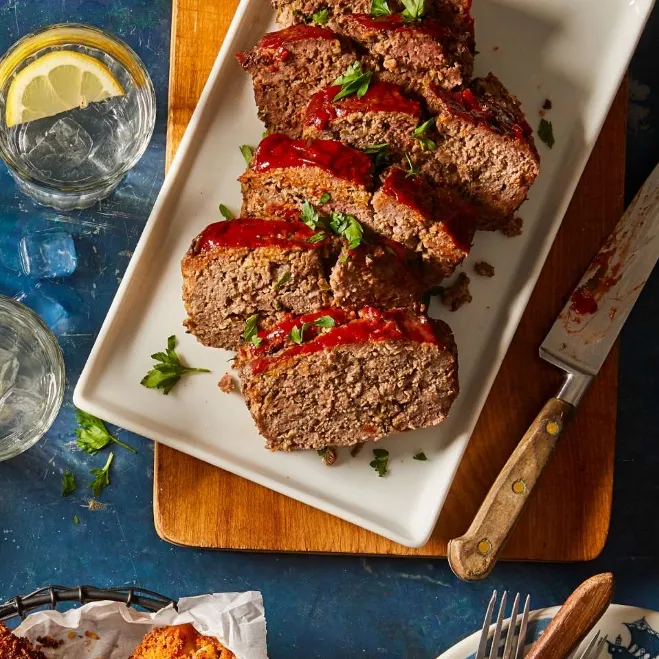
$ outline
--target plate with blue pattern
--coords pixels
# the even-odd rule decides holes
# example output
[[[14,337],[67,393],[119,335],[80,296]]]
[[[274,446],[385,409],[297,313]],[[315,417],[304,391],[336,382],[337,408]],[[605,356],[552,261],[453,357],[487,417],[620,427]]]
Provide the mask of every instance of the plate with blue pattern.
[[[659,612],[629,606],[611,605],[596,627],[606,639],[606,643],[598,659],[659,659]],[[527,638],[527,651],[546,628],[560,607],[535,610],[530,614]],[[480,629],[441,655],[438,659],[474,659],[480,636]],[[581,646],[584,650],[593,634]],[[508,620],[504,624],[504,631],[508,628]],[[499,656],[504,648],[502,642]],[[494,628],[493,624],[490,631],[492,635]]]

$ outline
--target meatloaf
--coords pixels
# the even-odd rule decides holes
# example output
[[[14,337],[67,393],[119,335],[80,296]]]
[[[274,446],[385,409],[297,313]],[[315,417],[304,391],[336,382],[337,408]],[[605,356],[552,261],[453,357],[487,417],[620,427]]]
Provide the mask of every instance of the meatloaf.
[[[382,309],[401,308],[418,308],[423,293],[426,287],[417,260],[400,243],[384,238],[369,237],[368,243],[363,243],[353,250],[345,244],[331,272],[330,285],[335,305],[345,309],[359,309],[365,306],[375,306]]]
[[[381,186],[373,196],[372,205],[374,210],[371,228],[376,232],[400,243],[408,249],[421,255],[424,268],[424,281],[428,287],[437,284],[443,279],[452,275],[455,269],[469,253],[475,229],[476,215],[473,206],[451,191],[444,189],[434,189],[419,176],[409,176],[399,168],[393,166],[383,174]]]
[[[182,261],[183,287],[183,300],[188,315],[184,325],[203,345],[228,349],[238,349],[247,318],[257,314],[259,327],[267,327],[282,318],[286,312],[307,313],[329,305],[329,286],[323,271],[321,255],[326,246],[325,241],[310,242],[309,238],[316,233],[302,223],[271,220],[240,218],[210,225],[195,239]]]
[[[257,148],[248,169],[240,178],[243,196],[242,214],[248,216],[289,218],[292,213],[300,213],[305,200],[314,205],[321,213],[328,214],[334,211],[352,215],[361,223],[368,223],[371,212],[369,203],[373,184],[371,159],[366,155],[337,141],[315,139],[309,140],[295,140],[281,134],[273,134],[263,139]]]
[[[141,643],[133,652],[130,659],[235,659],[235,655],[221,644],[215,637],[201,635],[190,623],[185,625],[170,626],[155,628],[146,635]]]
[[[427,90],[426,97],[429,107],[436,115],[435,125],[438,133],[437,150],[425,154],[426,160],[420,170],[436,183],[457,185],[479,205],[478,229],[503,229],[513,220],[515,212],[523,202],[531,185],[539,173],[539,156],[535,145],[531,128],[525,118],[518,101],[492,73],[487,78],[474,80],[468,89],[461,91],[448,91],[435,85]]]
[[[373,82],[363,97],[350,96],[335,102],[334,98],[341,88],[333,85],[318,92],[312,97],[305,111],[303,136],[338,140],[357,149],[365,149],[386,143],[392,151],[400,156],[405,150],[411,151],[414,147],[413,131],[417,128],[421,115],[421,108],[419,102],[406,96],[398,85],[384,82]]]
[[[381,438],[392,433],[436,425],[444,420],[458,392],[456,347],[451,331],[445,324],[405,310],[380,311],[366,307],[354,315],[337,309],[325,310],[300,317],[287,319],[271,332],[261,332],[261,346],[246,346],[240,351],[236,364],[242,376],[243,392],[250,411],[270,450],[321,449],[327,446],[344,446]],[[301,342],[293,342],[289,336],[294,327],[298,330],[304,326]],[[325,321],[320,328],[315,323],[321,316]]]
[[[0,621],[0,659],[46,659],[45,655],[39,650],[35,649],[27,639],[15,635]]]
[[[429,18],[418,21],[406,21],[400,14],[375,18],[367,14],[345,15],[341,20],[341,31],[355,40],[369,53],[363,60],[367,66],[375,71],[380,80],[401,85],[406,89],[423,94],[427,84],[435,84],[448,89],[460,88],[467,83],[473,73],[473,34],[468,30],[448,25],[439,20]]]
[[[269,131],[285,133],[297,138],[301,133],[302,125],[301,115],[309,99],[315,92],[329,84],[342,74],[357,58],[354,48],[347,40],[328,29],[309,25],[295,25],[280,31],[266,34],[251,50],[237,55],[238,61],[252,76],[255,99],[259,115]]]

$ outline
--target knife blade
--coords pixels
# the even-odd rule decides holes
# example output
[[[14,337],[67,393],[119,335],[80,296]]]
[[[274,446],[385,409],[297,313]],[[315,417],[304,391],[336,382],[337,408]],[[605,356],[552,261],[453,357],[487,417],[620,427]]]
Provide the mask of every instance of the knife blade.
[[[466,581],[477,581],[489,575],[569,419],[603,364],[653,269],[659,257],[659,164],[647,180],[586,272],[551,328],[540,348],[540,357],[564,371],[565,377],[559,392],[547,402],[526,433],[494,482],[465,535],[448,542],[448,561],[456,576]]]

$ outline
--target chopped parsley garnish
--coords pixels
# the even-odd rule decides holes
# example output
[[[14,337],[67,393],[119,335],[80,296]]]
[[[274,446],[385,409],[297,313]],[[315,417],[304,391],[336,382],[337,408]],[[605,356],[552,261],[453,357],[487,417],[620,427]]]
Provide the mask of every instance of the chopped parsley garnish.
[[[110,484],[109,471],[114,458],[114,455],[111,451],[105,465],[102,469],[96,468],[91,470],[91,473],[95,478],[90,482],[88,486],[92,491],[95,498],[99,497],[103,489]]]
[[[327,24],[329,17],[328,7],[325,7],[312,14],[312,22],[319,25],[323,25]]]
[[[315,234],[311,236],[307,239],[307,242],[311,243],[315,243],[320,242],[324,240],[326,236],[326,234],[324,231],[320,231]]]
[[[291,278],[291,274],[289,270],[287,272],[283,274],[281,278],[275,283],[274,288],[275,291],[279,291]]]
[[[378,173],[390,164],[391,160],[389,150],[389,145],[385,143],[365,148],[364,153],[373,157],[373,163],[376,173]]]
[[[301,216],[301,220],[309,227],[314,230],[318,228],[318,226],[323,224],[323,220],[321,218],[319,214],[311,204],[306,200],[302,204]]]
[[[413,456],[413,459],[420,461],[427,461],[427,457],[424,452],[421,451]]]
[[[168,338],[166,352],[157,352],[150,356],[157,362],[139,383],[148,388],[157,389],[163,389],[163,393],[167,395],[183,376],[193,373],[206,373],[211,372],[207,369],[189,367],[182,363],[175,350],[176,342],[176,337],[173,335]]]
[[[240,148],[241,153],[247,164],[249,166],[253,157],[253,148],[247,145],[242,145],[238,148]]]
[[[337,234],[347,239],[349,244],[349,249],[354,249],[361,244],[363,237],[363,228],[353,215],[333,211],[330,222],[330,228]]]
[[[319,199],[319,204],[324,204],[330,201],[331,199],[331,194],[328,192],[324,192]]]
[[[408,21],[419,20],[423,17],[425,11],[424,0],[402,0],[402,3],[405,8],[401,15]]]
[[[228,207],[223,204],[219,204],[219,210],[222,215],[225,219],[230,220],[234,218],[234,216],[232,212],[228,209]]]
[[[77,486],[74,475],[71,471],[68,470],[63,472],[62,477],[62,496],[65,497],[75,492]]]
[[[428,130],[435,125],[435,118],[431,118],[413,130],[413,135],[420,143],[422,150],[436,150],[437,146],[436,142],[427,135]]]
[[[406,177],[417,176],[419,175],[419,171],[415,167],[412,161],[409,153],[405,150],[405,156],[408,167],[408,172],[406,173]]]
[[[73,518],[73,523],[77,525],[80,524],[80,518],[76,515],[74,513]]]
[[[555,142],[553,131],[553,127],[552,123],[543,118],[540,122],[538,130],[538,134],[541,140],[551,149]]]
[[[379,477],[384,477],[389,473],[388,470],[389,452],[384,449],[373,449],[374,460],[369,463],[371,467],[377,471]]]
[[[378,17],[383,16],[387,16],[392,14],[392,12],[388,5],[387,0],[372,0],[371,9],[371,16]]]
[[[258,322],[259,314],[254,314],[246,319],[242,337],[244,341],[253,345],[258,348],[262,342],[262,338],[258,336]]]
[[[345,73],[334,81],[333,85],[341,85],[342,89],[334,96],[333,101],[337,101],[353,94],[360,98],[364,96],[368,90],[373,75],[373,71],[363,71],[361,65],[361,61],[355,61],[352,65],[348,66]]]
[[[137,453],[136,449],[119,440],[110,433],[102,420],[77,408],[76,413],[76,419],[80,427],[75,431],[78,438],[76,441],[77,446],[85,452],[93,455],[107,446],[111,443],[115,443],[132,452]]]
[[[304,323],[299,327],[294,325],[289,334],[289,339],[296,344],[301,344],[304,340],[304,335],[307,329],[312,326],[316,326],[322,328],[329,328],[334,327],[335,323],[334,319],[330,316],[323,316],[311,322]]]

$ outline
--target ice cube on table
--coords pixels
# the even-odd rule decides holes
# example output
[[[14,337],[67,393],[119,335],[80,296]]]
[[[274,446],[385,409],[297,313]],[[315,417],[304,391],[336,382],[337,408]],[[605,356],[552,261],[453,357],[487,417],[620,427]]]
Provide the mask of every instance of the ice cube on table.
[[[74,241],[70,234],[61,230],[47,230],[36,232],[23,237],[19,244],[19,251],[21,267],[24,273],[36,278],[53,278],[71,275],[77,267],[77,256]]]
[[[22,291],[14,296],[15,300],[24,304],[37,314],[51,330],[54,330],[67,319],[68,315],[67,310],[55,299],[50,296],[46,295],[36,286],[32,291]]]
[[[10,234],[2,235],[0,242],[0,265],[9,270],[15,272],[21,272],[22,269],[19,254],[19,238]]]
[[[0,348],[0,403],[15,384],[19,368],[19,363],[15,353],[11,351]]]
[[[37,170],[50,178],[57,180],[66,180],[67,170],[77,167],[87,159],[93,147],[93,139],[81,125],[69,117],[63,117],[51,126],[42,139],[25,156],[26,160]]]

